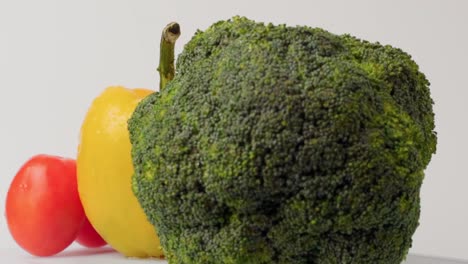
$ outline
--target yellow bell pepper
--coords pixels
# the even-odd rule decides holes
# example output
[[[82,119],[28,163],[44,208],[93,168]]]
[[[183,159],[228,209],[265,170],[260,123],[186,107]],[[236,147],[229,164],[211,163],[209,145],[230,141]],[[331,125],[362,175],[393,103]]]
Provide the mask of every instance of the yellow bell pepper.
[[[78,150],[77,163],[78,187],[80,196],[86,215],[96,230],[110,246],[124,255],[136,257],[163,256],[160,243],[154,228],[148,221],[131,188],[131,178],[133,174],[133,167],[131,157],[131,147],[127,126],[127,122],[139,101],[154,91],[143,89],[129,89],[117,86],[107,88],[101,95],[96,98],[89,109],[81,128],[80,143]]]
[[[126,256],[133,257],[163,257],[163,252],[154,226],[150,224],[132,190],[131,183],[134,169],[131,157],[131,146],[127,126],[127,122],[140,100],[154,91],[146,89],[130,89],[120,86],[114,86],[106,89],[93,101],[82,124],[77,157],[77,168],[78,190],[85,212],[90,222],[96,230],[111,247]],[[160,64],[158,69],[161,77],[161,90],[174,76],[174,44],[181,32],[178,23],[171,23],[164,30],[162,34]]]

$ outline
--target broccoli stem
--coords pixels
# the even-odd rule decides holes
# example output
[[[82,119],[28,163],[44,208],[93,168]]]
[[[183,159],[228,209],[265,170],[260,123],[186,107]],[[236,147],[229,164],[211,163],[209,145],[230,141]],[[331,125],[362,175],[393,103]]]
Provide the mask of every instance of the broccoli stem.
[[[167,83],[173,79],[175,75],[175,67],[174,63],[175,59],[174,52],[175,43],[181,33],[179,24],[176,22],[171,22],[164,28],[161,36],[160,49],[160,58],[159,65],[157,69],[160,74],[160,92],[164,89]]]

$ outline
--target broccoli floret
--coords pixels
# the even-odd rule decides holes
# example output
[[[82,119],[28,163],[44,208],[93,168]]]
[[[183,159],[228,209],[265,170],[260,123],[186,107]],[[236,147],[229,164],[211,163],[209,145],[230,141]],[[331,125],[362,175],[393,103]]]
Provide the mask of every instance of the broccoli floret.
[[[197,31],[177,59],[177,74],[164,90],[153,94],[141,101],[129,122],[135,173],[133,180],[134,192],[150,221],[156,228],[170,264],[238,264],[286,263],[347,264],[394,264],[402,262],[410,248],[420,213],[420,189],[424,176],[424,171],[436,149],[436,137],[429,83],[408,54],[397,48],[361,40],[349,35],[336,35],[318,28],[257,23],[242,16],[215,23],[205,31]]]

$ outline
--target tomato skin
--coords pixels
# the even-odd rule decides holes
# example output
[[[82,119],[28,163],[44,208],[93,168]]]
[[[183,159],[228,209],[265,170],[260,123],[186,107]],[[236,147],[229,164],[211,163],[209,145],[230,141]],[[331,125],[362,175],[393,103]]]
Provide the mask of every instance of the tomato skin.
[[[91,224],[87,218],[86,217],[83,225],[76,239],[76,242],[83,246],[90,248],[95,248],[103,246],[107,244],[105,240],[100,236]]]
[[[9,231],[18,245],[31,254],[38,256],[49,256],[59,253],[69,246],[75,239],[84,222],[85,216],[77,189],[76,166],[76,160],[43,154],[39,154],[28,160],[19,170],[12,181],[7,194],[5,212]]]

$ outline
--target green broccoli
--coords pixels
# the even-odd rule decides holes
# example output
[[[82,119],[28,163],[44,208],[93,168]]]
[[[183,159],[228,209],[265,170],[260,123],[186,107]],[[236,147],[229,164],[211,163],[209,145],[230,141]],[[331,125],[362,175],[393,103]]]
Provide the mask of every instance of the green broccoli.
[[[361,40],[349,35],[336,35],[318,28],[257,23],[242,16],[215,23],[203,32],[197,31],[177,59],[176,76],[160,93],[154,93],[141,101],[129,122],[135,173],[133,180],[134,192],[149,220],[156,228],[170,264],[220,264],[305,263],[328,264],[395,264],[403,261],[410,247],[420,214],[420,189],[424,176],[424,171],[436,149],[436,137],[429,82],[408,54],[397,48]]]

